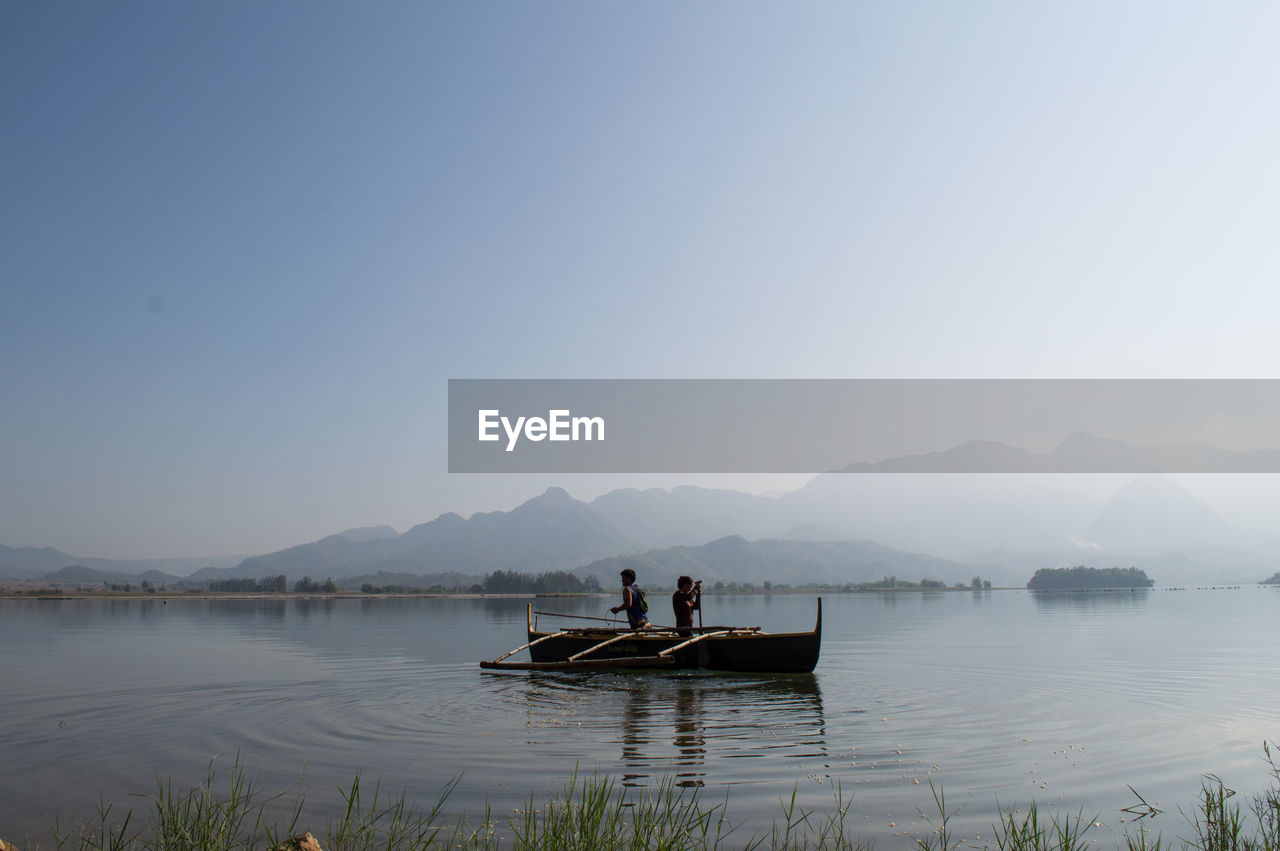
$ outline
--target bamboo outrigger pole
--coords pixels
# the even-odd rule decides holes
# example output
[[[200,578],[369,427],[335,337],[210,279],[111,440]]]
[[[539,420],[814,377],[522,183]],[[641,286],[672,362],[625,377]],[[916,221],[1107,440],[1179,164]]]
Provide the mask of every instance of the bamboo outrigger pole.
[[[571,662],[576,661],[585,656],[608,645],[626,638],[633,638],[642,634],[640,631],[622,633],[592,646],[576,654],[569,656],[567,660]]]
[[[518,647],[500,656],[493,660],[495,664],[521,651],[547,640],[570,634],[568,630],[552,634],[546,635]]]
[[[548,670],[588,668],[641,667],[675,664],[674,657],[657,655],[641,657],[622,657],[598,659],[584,659],[573,661],[525,662],[481,661],[480,667],[486,669],[521,670]]]
[[[704,633],[678,644],[664,650],[660,651],[658,655],[664,657],[669,656],[681,649],[710,638],[725,636],[732,634],[732,630],[726,630],[708,633]]]

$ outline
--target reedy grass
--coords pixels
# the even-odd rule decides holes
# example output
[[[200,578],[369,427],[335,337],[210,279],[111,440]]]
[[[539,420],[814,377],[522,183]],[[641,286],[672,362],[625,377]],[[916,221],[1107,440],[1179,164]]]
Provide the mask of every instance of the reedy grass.
[[[361,851],[459,848],[469,851],[583,851],[599,849],[677,851],[712,849],[870,849],[873,843],[855,837],[845,823],[853,801],[836,785],[831,809],[807,810],[798,803],[798,786],[779,802],[781,813],[770,829],[752,834],[728,818],[728,795],[719,803],[705,805],[699,788],[683,788],[670,775],[648,789],[627,787],[608,776],[575,772],[540,802],[531,793],[526,805],[499,819],[487,807],[475,825],[444,810],[460,779],[447,783],[432,806],[421,810],[409,805],[406,793],[389,795],[376,783],[370,796],[358,773],[348,788],[339,790],[346,806],[319,838],[324,851]],[[214,793],[216,775],[211,762],[206,782],[186,791],[158,778],[156,792],[146,796],[145,815],[135,817],[132,808],[121,813],[100,799],[95,817],[66,829],[56,819],[50,826],[51,844],[24,840],[23,851],[45,847],[78,851],[214,851],[271,848],[298,832],[304,800],[299,795],[283,824],[268,817],[268,812],[279,812],[284,794],[263,795],[236,755],[224,794]],[[1171,840],[1149,830],[1150,820],[1161,812],[1130,787],[1139,803],[1118,811],[1132,817],[1114,846],[1136,851],[1160,851],[1177,848],[1205,851],[1280,851],[1280,771],[1263,743],[1273,783],[1242,807],[1236,793],[1216,775],[1204,774],[1194,810],[1181,814],[1192,835]],[[1089,832],[1097,823],[1082,812],[1046,815],[1034,801],[1024,809],[1000,808],[991,841],[956,839],[949,823],[959,810],[949,810],[943,790],[929,783],[938,817],[919,813],[933,829],[929,837],[914,840],[919,851],[984,848],[1018,851],[1080,851],[1104,841]]]
[[[612,778],[596,776],[582,778],[576,770],[556,795],[539,807],[531,795],[526,807],[508,821],[513,847],[567,849],[660,849],[664,850],[715,848],[732,829],[723,817],[723,803],[706,809],[701,806],[697,790],[678,787],[671,777],[663,778],[653,791],[641,791],[634,796]]]
[[[1252,821],[1242,812],[1239,802],[1234,800],[1236,791],[1227,787],[1219,776],[1212,774],[1203,775],[1197,806],[1190,816],[1183,815],[1195,831],[1192,839],[1186,840],[1187,846],[1204,851],[1280,851],[1280,770],[1272,757],[1270,745],[1264,742],[1263,750],[1274,784],[1251,798],[1249,809]]]
[[[1041,824],[1038,806],[1033,801],[1022,816],[1013,810],[1002,810],[999,815],[999,823],[994,826],[996,847],[1002,851],[1082,851],[1090,844],[1082,838],[1094,824],[1094,818],[1084,819],[1082,809],[1074,816],[1067,814],[1050,816],[1046,823]]]
[[[461,778],[456,778],[446,785],[430,810],[421,814],[408,806],[405,795],[382,797],[380,784],[375,784],[372,797],[366,806],[361,793],[360,776],[357,772],[349,790],[339,790],[346,804],[342,818],[336,824],[329,823],[327,833],[327,847],[363,851],[378,849],[453,847],[461,840],[464,828],[460,822],[441,839],[444,827],[441,821],[443,807]],[[379,807],[380,797],[384,804]]]
[[[834,810],[817,816],[813,810],[805,810],[797,805],[796,799],[798,787],[794,786],[789,800],[780,801],[784,818],[782,826],[776,822],[768,833],[758,835],[744,847],[753,851],[758,848],[781,849],[806,849],[810,847],[843,851],[855,849],[871,849],[872,843],[856,839],[847,833],[844,823],[853,799],[845,797],[841,786],[837,783],[833,791]]]
[[[96,811],[97,822],[86,821],[63,832],[59,817],[55,816],[49,827],[56,849],[104,849],[108,851],[128,848],[130,842],[129,833],[132,811],[127,812],[122,823],[118,823],[111,818],[112,805],[106,805],[100,796]]]
[[[284,831],[265,820],[265,808],[283,797],[284,793],[263,797],[237,757],[231,769],[227,796],[221,797],[213,792],[215,772],[211,761],[206,783],[185,791],[175,788],[171,778],[166,781],[157,780],[159,791],[150,800],[153,817],[148,826],[158,848],[172,849],[249,848],[262,836],[272,845],[280,838],[287,838],[295,827],[300,813],[301,801],[295,806],[291,820]]]
[[[936,849],[943,851],[954,847],[952,834],[949,825],[950,819],[957,814],[959,810],[947,811],[944,791],[936,787],[930,778],[929,784],[933,799],[940,818],[932,834],[926,838],[917,840],[917,848],[921,851],[932,851]],[[926,823],[933,824],[931,817],[923,811],[918,809],[919,814]]]
[[[56,817],[50,828],[55,848],[73,851],[132,851],[136,849],[167,849],[171,851],[210,849],[252,849],[264,843],[271,845],[291,835],[301,812],[301,799],[295,807],[290,822],[282,828],[278,822],[267,822],[265,815],[268,806],[283,798],[284,792],[264,797],[237,756],[230,770],[226,795],[218,795],[213,792],[216,773],[212,760],[209,765],[206,783],[186,790],[176,788],[172,780],[157,779],[157,792],[153,795],[138,795],[148,799],[152,818],[147,821],[135,820],[133,810],[125,810],[122,822],[111,818],[112,807],[99,799],[96,822],[87,821],[63,831]]]
[[[675,851],[727,848],[861,848],[845,834],[843,822],[851,802],[837,796],[835,812],[818,817],[796,805],[796,788],[782,805],[786,826],[751,838],[729,838],[741,828],[726,819],[726,802],[705,806],[698,788],[680,787],[672,777],[663,778],[656,787],[631,789],[606,776],[575,773],[541,804],[531,795],[526,806],[499,822],[487,807],[478,825],[445,816],[445,807],[460,778],[447,783],[432,807],[421,811],[409,805],[406,794],[388,795],[376,784],[370,796],[357,773],[349,788],[338,790],[346,804],[338,820],[329,823],[319,843],[327,851],[357,851],[453,848],[483,851],[491,849],[593,851],[601,849]],[[116,819],[112,806],[100,801],[94,819],[65,829],[56,818],[50,826],[53,848],[75,851],[233,851],[271,848],[296,834],[304,801],[299,796],[284,827],[267,819],[268,808],[285,795],[262,796],[237,756],[224,795],[214,794],[216,776],[211,762],[207,782],[185,791],[177,789],[172,781],[157,781],[157,792],[147,796],[149,819],[139,820],[131,809]],[[21,848],[42,848],[28,837]]]

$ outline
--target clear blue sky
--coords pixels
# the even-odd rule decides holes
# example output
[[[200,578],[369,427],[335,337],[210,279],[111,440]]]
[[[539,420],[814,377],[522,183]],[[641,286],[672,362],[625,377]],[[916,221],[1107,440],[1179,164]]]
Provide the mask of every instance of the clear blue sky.
[[[0,4],[0,542],[117,557],[267,552],[362,524],[389,523],[402,530],[446,511],[504,510],[553,483],[587,498],[621,481],[448,476],[445,470],[446,379],[461,377],[1275,377],[1280,256],[1279,6],[1267,3],[652,3],[18,2]]]

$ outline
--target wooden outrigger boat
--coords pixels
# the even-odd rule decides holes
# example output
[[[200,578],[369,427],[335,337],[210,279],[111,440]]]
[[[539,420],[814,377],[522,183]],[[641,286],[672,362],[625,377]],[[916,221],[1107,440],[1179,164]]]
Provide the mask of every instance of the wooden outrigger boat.
[[[704,669],[716,671],[767,673],[805,673],[813,671],[818,661],[821,641],[821,601],[819,597],[816,624],[811,632],[773,634],[762,631],[760,627],[700,626],[686,629],[684,635],[669,626],[637,631],[626,628],[583,627],[545,631],[537,629],[534,614],[558,618],[575,617],[534,611],[530,603],[527,612],[528,642],[491,661],[481,661],[480,666],[486,669],[521,670],[569,670],[599,668]],[[523,650],[528,650],[530,662],[505,661]]]

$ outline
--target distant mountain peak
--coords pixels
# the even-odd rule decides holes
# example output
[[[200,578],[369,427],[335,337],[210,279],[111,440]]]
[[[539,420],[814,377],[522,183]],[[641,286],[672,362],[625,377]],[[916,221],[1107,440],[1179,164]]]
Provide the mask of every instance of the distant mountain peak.
[[[1176,481],[1161,473],[1142,473],[1120,488],[1096,518],[1090,530],[1089,539],[1107,548],[1131,552],[1156,552],[1190,544],[1223,544],[1234,540],[1237,531],[1211,507],[1197,498]]]
[[[725,536],[709,542],[704,546],[711,547],[739,547],[749,544],[746,538],[739,534],[734,534]]]
[[[378,526],[360,527],[346,530],[340,533],[340,536],[356,543],[361,543],[372,540],[397,537],[399,533],[389,525],[376,525]]]
[[[1044,457],[1019,447],[993,440],[971,440],[956,445],[947,450],[897,457],[874,462],[861,462],[852,464],[834,472],[851,473],[978,472],[996,471],[1005,472],[1040,472]]]
[[[1082,431],[1077,431],[1070,435],[1052,450],[1051,454],[1057,455],[1087,452],[1095,452],[1101,450],[1111,450],[1132,449],[1130,445],[1122,441],[1109,438],[1101,438]]]
[[[896,473],[909,472],[950,473],[1140,473],[1157,471],[1175,473],[1280,473],[1280,450],[1228,451],[1204,442],[1190,442],[1142,445],[1075,432],[1050,452],[1040,453],[990,440],[971,440],[941,451],[852,464],[834,472],[855,473]]]
[[[449,573],[479,577],[496,569],[533,573],[563,569],[614,554],[636,550],[640,547],[583,502],[574,499],[563,488],[552,487],[508,511],[478,512],[465,519],[451,512],[411,528],[401,535],[384,534],[359,543],[342,535],[246,560],[235,568],[236,575],[256,577],[284,573],[290,577],[304,575],[341,579],[378,573],[424,575]],[[391,527],[376,527],[389,534]]]
[[[1208,510],[1213,511],[1189,492],[1180,484],[1166,474],[1157,472],[1145,472],[1137,475],[1129,482],[1121,487],[1115,496],[1121,499],[1133,494],[1147,495],[1155,495],[1171,497],[1187,504],[1194,504]]]
[[[109,578],[104,572],[78,564],[64,567],[47,575],[46,580],[53,582],[86,582],[97,583]]]
[[[578,507],[586,508],[586,504],[575,499],[563,488],[553,486],[548,488],[543,493],[530,499],[513,509],[514,512],[544,511],[563,512]]]

